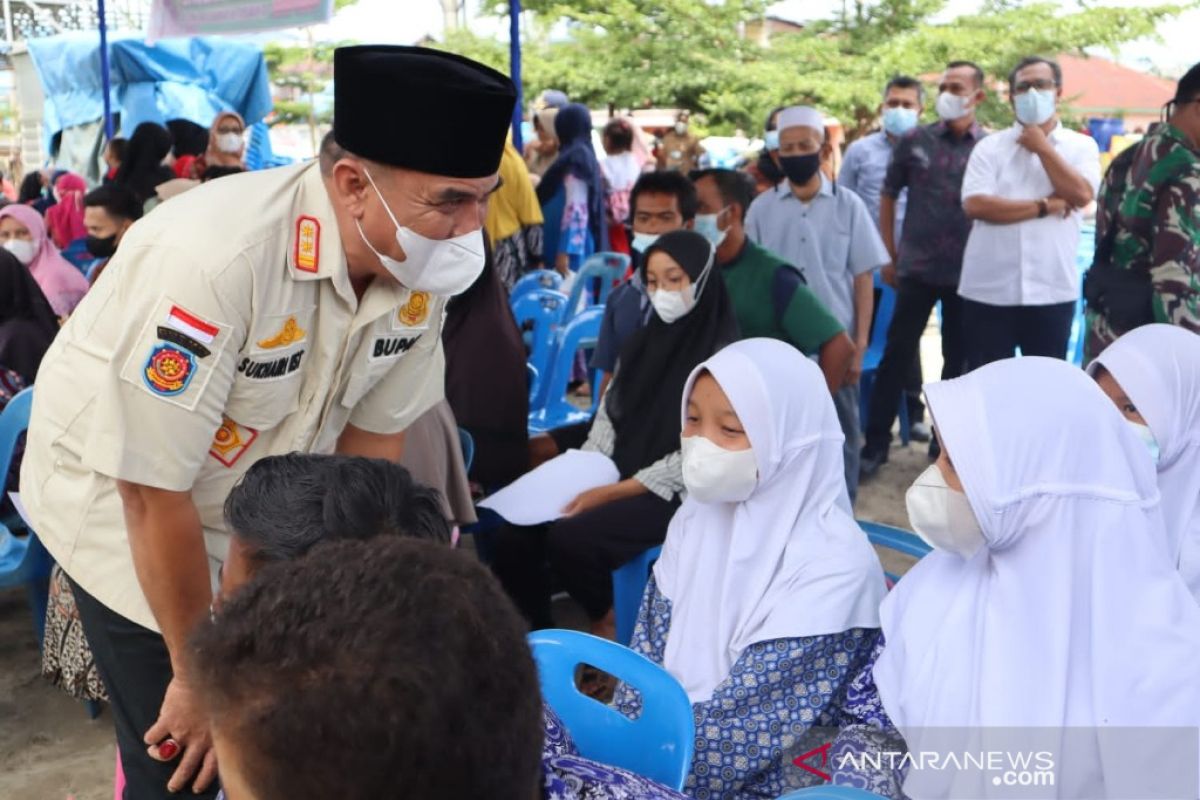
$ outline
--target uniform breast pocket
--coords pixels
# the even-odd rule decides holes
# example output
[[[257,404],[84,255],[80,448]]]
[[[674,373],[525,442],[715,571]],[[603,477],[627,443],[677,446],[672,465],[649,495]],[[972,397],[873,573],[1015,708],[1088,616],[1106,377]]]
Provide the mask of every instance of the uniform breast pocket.
[[[822,240],[820,249],[822,254],[822,265],[826,272],[837,275],[843,275],[847,269],[851,247],[851,231],[839,223],[834,223],[820,233]],[[873,230],[869,232],[862,232],[859,234],[874,233]]]
[[[422,331],[384,330],[377,328],[370,337],[365,339],[348,382],[342,401],[344,406],[352,408],[395,366],[409,354],[427,333]]]
[[[299,408],[299,396],[306,364],[309,357],[309,329],[312,309],[267,317],[254,327],[250,340],[235,361],[235,376],[226,405],[226,416],[244,426],[258,430],[269,430]]]

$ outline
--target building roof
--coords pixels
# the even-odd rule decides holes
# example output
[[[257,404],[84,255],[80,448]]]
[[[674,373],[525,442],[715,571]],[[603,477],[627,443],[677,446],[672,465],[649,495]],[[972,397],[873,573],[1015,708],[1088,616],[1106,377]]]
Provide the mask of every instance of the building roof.
[[[1132,69],[1103,58],[1063,55],[1058,59],[1063,71],[1063,92],[1064,104],[1073,111],[1114,113],[1121,112],[1157,113],[1175,94],[1176,82]]]

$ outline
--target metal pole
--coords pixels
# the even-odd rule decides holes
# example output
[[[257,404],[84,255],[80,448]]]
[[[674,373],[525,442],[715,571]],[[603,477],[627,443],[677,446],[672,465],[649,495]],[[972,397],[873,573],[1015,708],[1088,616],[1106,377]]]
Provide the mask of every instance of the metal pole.
[[[5,18],[5,29],[7,42],[11,46],[13,43],[13,34],[12,17],[11,4],[10,0],[3,0],[3,10]]]
[[[510,0],[509,4],[510,16],[510,70],[511,78],[515,85],[517,94],[516,103],[513,110],[512,133],[513,143],[518,152],[523,152],[523,144],[521,130],[523,118],[523,94],[521,72],[521,49],[520,24],[521,4],[520,0]]]
[[[105,140],[111,141],[114,137],[111,103],[111,80],[108,49],[108,42],[105,0],[97,0],[99,25],[101,71],[103,98]]]

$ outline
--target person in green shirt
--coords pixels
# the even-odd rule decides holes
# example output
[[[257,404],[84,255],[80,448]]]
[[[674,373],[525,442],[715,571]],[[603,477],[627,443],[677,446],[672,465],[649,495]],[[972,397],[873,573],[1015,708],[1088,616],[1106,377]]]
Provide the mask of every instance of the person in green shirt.
[[[799,270],[751,240],[745,233],[744,224],[746,210],[754,197],[754,183],[748,175],[728,169],[709,169],[692,173],[699,202],[694,229],[707,237],[716,249],[716,261],[733,304],[736,318],[743,338],[767,337],[789,343],[807,356],[816,356],[832,393],[845,385],[856,349],[844,328],[806,285]]]

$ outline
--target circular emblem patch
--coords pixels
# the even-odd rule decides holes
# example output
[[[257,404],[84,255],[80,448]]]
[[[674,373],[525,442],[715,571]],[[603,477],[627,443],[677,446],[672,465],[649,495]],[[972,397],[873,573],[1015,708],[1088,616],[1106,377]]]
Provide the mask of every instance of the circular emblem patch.
[[[415,326],[424,322],[428,316],[430,295],[426,292],[414,292],[404,306],[399,309],[398,316],[401,323],[407,326]]]
[[[149,388],[155,393],[166,396],[177,395],[185,390],[193,377],[195,369],[195,358],[186,351],[168,344],[161,344],[153,348],[144,370],[144,378]]]

